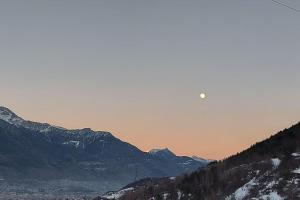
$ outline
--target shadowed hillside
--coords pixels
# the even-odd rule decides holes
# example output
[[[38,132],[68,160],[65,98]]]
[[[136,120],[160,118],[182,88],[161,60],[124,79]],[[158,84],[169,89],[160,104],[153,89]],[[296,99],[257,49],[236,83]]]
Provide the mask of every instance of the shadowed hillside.
[[[198,169],[207,164],[188,157],[183,157],[174,155],[170,156],[162,156],[142,151],[134,146],[115,137],[110,133],[102,131],[94,131],[88,128],[73,130],[69,130],[51,125],[46,123],[40,123],[28,121],[21,118],[5,107],[0,107],[0,198],[8,199],[48,199],[94,196],[110,190],[116,190],[133,181],[148,177],[157,177],[174,176]]]
[[[174,200],[178,199],[183,200],[246,200],[250,199],[275,200],[285,199],[292,200],[300,199],[300,123],[282,131],[261,142],[257,143],[246,150],[222,161],[210,163],[206,168],[200,169],[190,174],[174,178],[155,180],[147,180],[144,184],[133,187],[131,189],[125,188],[125,192],[119,194],[116,199],[129,200],[140,200],[145,199],[158,200],[163,199],[170,200]]]

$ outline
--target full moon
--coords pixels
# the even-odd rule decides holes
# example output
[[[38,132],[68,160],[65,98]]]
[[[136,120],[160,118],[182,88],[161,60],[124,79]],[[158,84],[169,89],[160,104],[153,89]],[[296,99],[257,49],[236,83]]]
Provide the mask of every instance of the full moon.
[[[204,93],[200,93],[200,97],[201,99],[205,99],[206,98],[206,94]]]

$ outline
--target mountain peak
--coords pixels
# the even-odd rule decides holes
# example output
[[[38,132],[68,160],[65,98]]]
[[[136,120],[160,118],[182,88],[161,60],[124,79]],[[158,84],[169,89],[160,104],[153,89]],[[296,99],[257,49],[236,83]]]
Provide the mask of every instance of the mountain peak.
[[[0,107],[0,119],[5,121],[11,124],[16,124],[14,125],[22,123],[24,120],[16,115],[16,114],[9,109],[5,107],[1,106]]]
[[[7,108],[8,107],[0,106],[0,111],[4,111],[13,112]]]
[[[8,123],[18,127],[22,127],[28,129],[45,133],[51,132],[54,130],[67,131],[71,132],[86,133],[100,133],[107,136],[112,135],[111,133],[102,131],[93,131],[92,129],[88,128],[70,130],[62,127],[53,125],[46,123],[42,123],[31,121],[25,120],[22,118],[18,116],[12,111],[8,108],[3,106],[0,106],[0,120],[2,120]]]
[[[192,156],[191,158],[197,161],[205,163],[209,163],[215,161],[215,160],[210,159],[206,159],[196,156]]]
[[[22,127],[33,130],[37,131],[46,132],[50,130],[52,128],[57,128],[59,127],[48,125],[50,124],[45,123],[41,123],[24,120],[24,119],[16,115],[14,112],[7,108],[3,106],[0,106],[0,120],[6,121],[8,123],[14,125],[18,127]]]
[[[11,111],[11,110],[6,107],[2,106],[0,106],[0,115],[17,115]]]
[[[162,148],[164,149],[153,149],[148,152],[153,155],[165,156],[169,156],[173,157],[176,156],[174,153],[167,148]]]

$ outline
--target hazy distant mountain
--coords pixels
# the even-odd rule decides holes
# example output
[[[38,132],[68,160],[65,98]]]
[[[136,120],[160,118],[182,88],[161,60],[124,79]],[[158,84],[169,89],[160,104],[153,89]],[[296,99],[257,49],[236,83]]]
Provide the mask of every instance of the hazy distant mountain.
[[[70,130],[45,123],[39,123],[24,120],[8,109],[4,107],[0,107],[0,197],[5,198],[5,195],[11,199],[24,199],[26,195],[31,199],[37,198],[70,197],[70,193],[75,196],[84,195],[96,195],[111,190],[116,190],[127,184],[136,180],[148,177],[157,177],[174,176],[195,170],[207,164],[201,161],[197,161],[188,157],[179,157],[170,152],[171,157],[164,157],[159,154],[143,152],[134,146],[122,141],[115,137],[111,133],[100,131],[94,131],[88,128],[75,130]]]
[[[209,159],[205,159],[197,156],[192,156],[191,158],[197,161],[209,164],[211,162],[215,162],[216,160]]]
[[[141,182],[131,184],[119,191],[107,194],[102,197],[97,198],[97,200],[104,199],[112,199],[129,200],[146,199],[157,200],[161,199],[170,200],[284,200],[296,200],[300,199],[300,123],[254,145],[250,148],[238,154],[218,162],[212,162],[206,167],[198,170],[192,173],[174,178],[146,179]]]

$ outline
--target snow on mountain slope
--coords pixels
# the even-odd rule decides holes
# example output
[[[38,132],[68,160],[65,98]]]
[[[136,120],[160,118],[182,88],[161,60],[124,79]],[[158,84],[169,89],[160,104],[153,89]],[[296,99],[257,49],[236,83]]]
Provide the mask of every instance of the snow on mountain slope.
[[[206,160],[195,159],[187,156],[178,156],[167,148],[163,148],[165,149],[154,149],[149,151],[148,153],[153,156],[164,160],[169,161],[175,162],[179,165],[180,165],[184,168],[186,168],[186,166],[189,166],[196,162],[201,164],[202,167],[207,165],[209,162]],[[188,173],[188,170],[187,171]]]
[[[0,106],[0,119],[5,121],[13,125],[30,129],[36,131],[44,132],[48,132],[54,129],[56,129],[67,130],[61,127],[51,125],[46,123],[39,123],[25,120],[18,116],[6,107]]]
[[[131,188],[124,189],[117,192],[108,192],[107,194],[103,195],[103,198],[105,198],[109,200],[114,200],[120,198],[127,192],[128,192],[135,189],[131,187]]]
[[[206,159],[196,156],[192,156],[191,158],[197,161],[209,164],[210,162],[214,162],[215,160],[210,159]]]
[[[171,151],[167,148],[163,148],[165,149],[153,149],[149,151],[149,155],[150,154],[157,156],[163,157],[165,158],[169,158],[176,157],[176,155]]]
[[[249,195],[251,189],[256,185],[257,185],[257,183],[254,177],[253,179],[252,179],[247,183],[241,187],[237,189],[234,193],[225,199],[225,200],[229,200],[233,199],[238,200],[242,200],[247,196]]]
[[[211,163],[204,167],[192,173],[177,177],[175,180],[167,179],[163,179],[156,182],[146,182],[137,186],[132,190],[122,195],[121,200],[144,199],[159,200],[157,199],[176,200],[225,200],[292,200],[300,199],[300,123],[295,125],[278,133],[263,141],[259,142],[247,149],[239,153],[221,161]]]
[[[16,115],[11,111],[7,108],[0,106],[0,119],[1,119],[11,124],[17,125],[21,124],[26,120],[24,120]]]
[[[293,173],[300,174],[300,167],[296,168],[298,169],[293,170]]]
[[[161,177],[176,176],[184,173],[193,171],[205,165],[188,157],[177,156],[170,152],[164,151],[166,157],[161,156],[141,151],[136,147],[113,136],[111,133],[103,131],[94,131],[89,128],[70,130],[62,128],[45,123],[41,123],[24,120],[5,107],[0,107],[0,198],[18,191],[22,191],[21,195],[30,195],[29,199],[34,195],[52,195],[57,189],[57,184],[64,180],[62,185],[58,188],[61,192],[59,195],[79,194],[84,195],[88,194],[92,195],[118,189],[134,181],[150,177],[160,178]],[[14,183],[13,179],[18,179],[18,185],[9,185],[9,183]],[[6,188],[3,193],[2,186]]]
[[[279,164],[280,166],[281,160],[278,158],[272,158],[271,161],[273,165],[274,168],[278,168]]]

